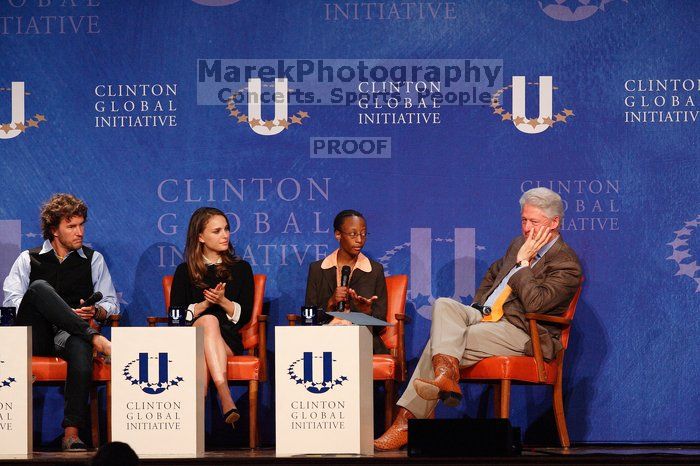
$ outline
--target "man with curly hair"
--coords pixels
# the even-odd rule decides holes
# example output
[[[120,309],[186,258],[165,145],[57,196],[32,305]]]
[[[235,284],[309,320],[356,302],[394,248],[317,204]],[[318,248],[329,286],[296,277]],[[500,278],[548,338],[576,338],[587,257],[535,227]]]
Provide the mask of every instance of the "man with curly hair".
[[[111,343],[88,324],[90,318],[103,322],[108,316],[119,312],[119,306],[109,271],[101,254],[83,245],[84,225],[87,219],[88,209],[84,202],[72,195],[60,193],[53,196],[43,205],[40,216],[44,242],[42,246],[23,251],[13,265],[4,283],[4,305],[18,308],[16,325],[32,327],[32,344],[33,356],[58,356],[66,360],[68,367],[65,389],[62,450],[67,451],[86,451],[86,445],[78,437],[78,430],[86,425],[88,410],[87,405],[93,369],[93,351],[109,356],[111,352]],[[83,300],[98,291],[104,296],[94,306],[83,306]]]

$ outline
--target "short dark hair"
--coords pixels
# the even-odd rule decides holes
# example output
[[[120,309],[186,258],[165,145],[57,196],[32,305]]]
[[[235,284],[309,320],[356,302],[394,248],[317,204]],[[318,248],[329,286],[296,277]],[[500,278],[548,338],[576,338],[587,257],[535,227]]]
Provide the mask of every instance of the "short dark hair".
[[[88,210],[87,205],[81,200],[70,194],[62,193],[58,193],[53,195],[50,199],[43,204],[40,215],[41,226],[44,239],[51,241],[54,237],[52,232],[52,228],[57,228],[64,218],[69,219],[76,216],[82,217],[87,221]]]
[[[115,441],[107,443],[98,449],[90,464],[93,466],[135,466],[139,464],[139,458],[135,452],[127,443]]]
[[[345,218],[350,217],[358,217],[364,219],[363,214],[356,210],[348,209],[349,210],[344,210],[338,213],[335,218],[333,222],[334,231],[341,231],[342,224],[344,223]]]

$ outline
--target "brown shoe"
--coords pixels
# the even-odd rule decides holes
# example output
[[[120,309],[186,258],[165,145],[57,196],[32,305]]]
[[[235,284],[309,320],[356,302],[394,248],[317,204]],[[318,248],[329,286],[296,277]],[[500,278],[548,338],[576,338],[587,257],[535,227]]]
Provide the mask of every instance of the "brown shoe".
[[[459,385],[459,359],[442,354],[437,354],[432,358],[432,362],[434,369],[435,379],[431,380],[419,378],[414,381],[414,387],[418,395],[422,398],[429,401],[440,399],[449,407],[454,407],[458,406],[462,398],[461,389]]]
[[[415,419],[415,416],[411,412],[401,406],[393,423],[382,436],[374,441],[375,450],[384,451],[396,450],[406,445],[408,441],[408,419]]]

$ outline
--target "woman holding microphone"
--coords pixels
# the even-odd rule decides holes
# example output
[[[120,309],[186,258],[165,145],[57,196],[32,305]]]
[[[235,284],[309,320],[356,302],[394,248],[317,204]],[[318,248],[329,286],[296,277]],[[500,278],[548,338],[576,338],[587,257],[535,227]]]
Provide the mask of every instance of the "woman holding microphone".
[[[344,210],[337,214],[333,222],[334,234],[340,246],[324,259],[310,264],[307,281],[305,306],[321,307],[327,311],[361,312],[386,321],[387,301],[386,285],[383,267],[380,263],[370,259],[361,252],[367,238],[367,229],[364,217],[360,212],[353,210]],[[379,336],[380,327],[373,327],[374,340],[373,349],[375,354],[389,352]],[[335,317],[328,325],[344,325],[350,322]],[[344,278],[342,272],[346,266],[350,276]],[[347,285],[344,286],[343,280],[347,280]]]

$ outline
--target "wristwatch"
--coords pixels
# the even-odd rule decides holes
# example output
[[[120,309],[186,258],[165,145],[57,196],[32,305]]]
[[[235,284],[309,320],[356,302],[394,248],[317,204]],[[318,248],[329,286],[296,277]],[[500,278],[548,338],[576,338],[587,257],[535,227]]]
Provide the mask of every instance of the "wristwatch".
[[[104,323],[108,316],[106,310],[100,306],[96,306],[95,309],[94,319],[101,324]]]

